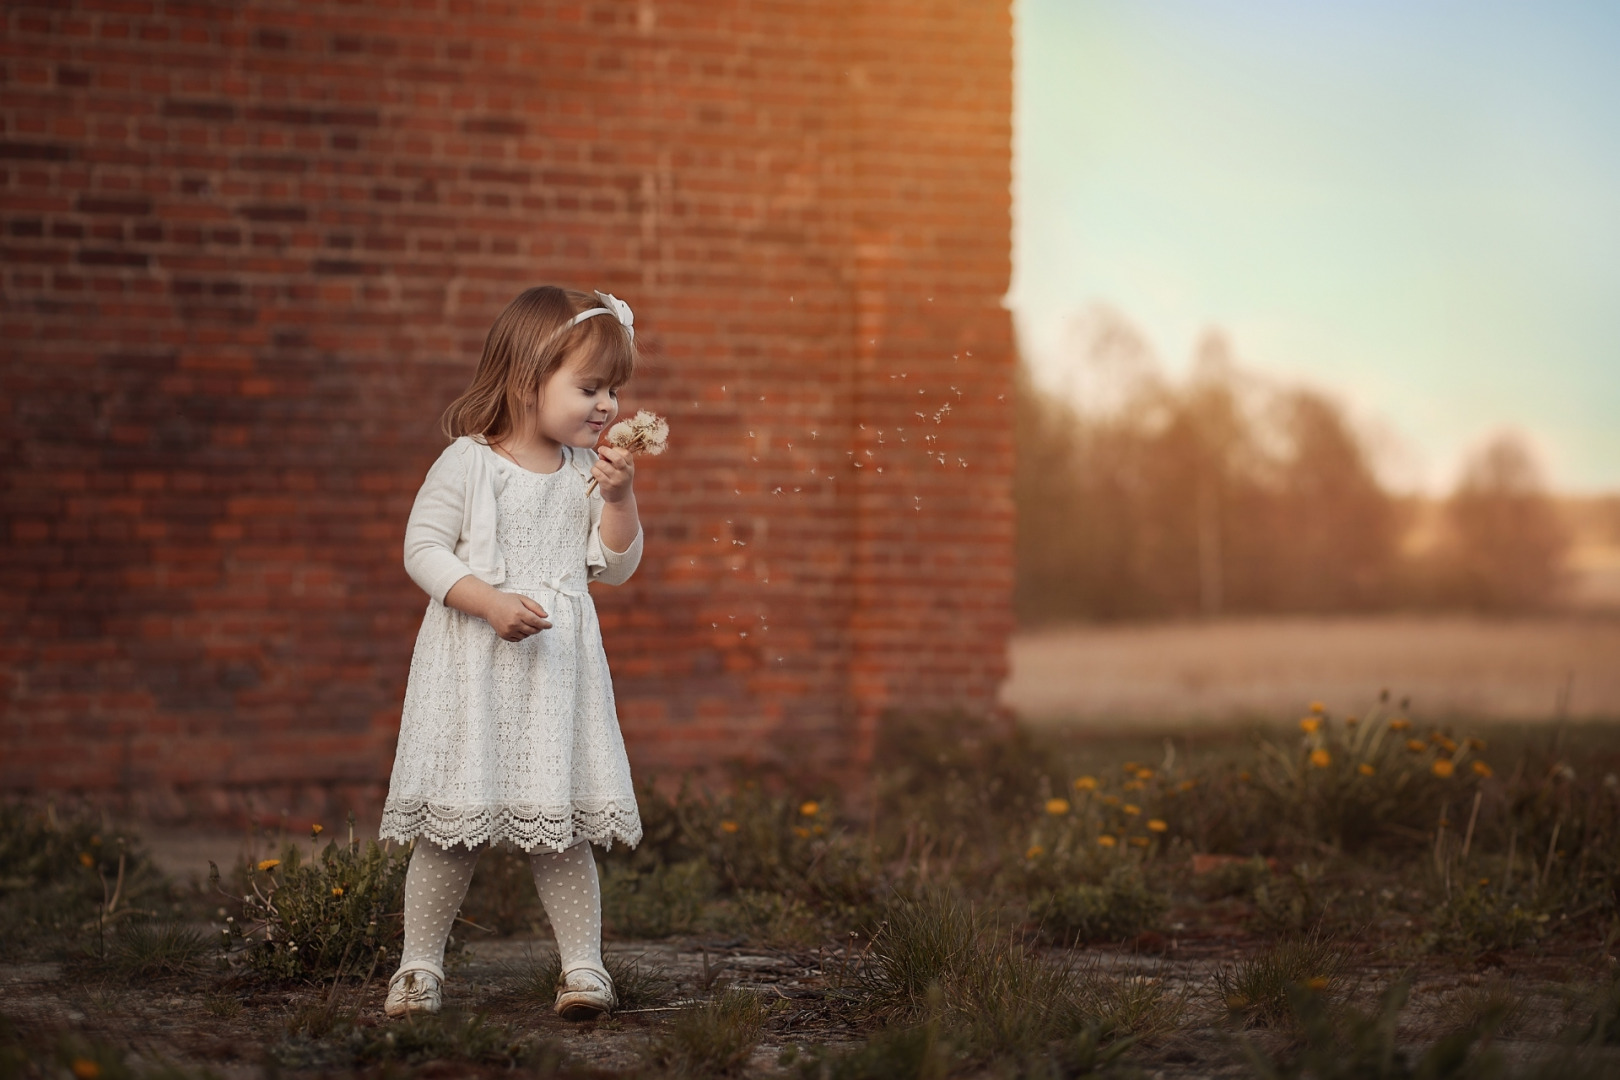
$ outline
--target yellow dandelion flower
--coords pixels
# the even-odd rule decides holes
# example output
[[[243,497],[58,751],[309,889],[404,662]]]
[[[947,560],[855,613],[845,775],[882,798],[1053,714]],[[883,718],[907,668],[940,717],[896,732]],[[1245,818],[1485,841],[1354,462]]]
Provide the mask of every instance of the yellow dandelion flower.
[[[1299,726],[1304,733],[1308,734],[1314,734],[1318,732],[1321,726],[1321,721],[1320,717],[1314,715],[1303,718],[1299,721]]]
[[[1117,845],[1116,838],[1111,835],[1104,834],[1098,837],[1097,843],[1101,846],[1111,848]]]
[[[1446,779],[1451,778],[1455,770],[1453,762],[1449,759],[1441,758],[1435,761],[1431,767],[1431,771],[1436,778]]]
[[[1141,815],[1141,809],[1139,806],[1132,804],[1125,804],[1122,808],[1127,815],[1136,816]]]
[[[1319,748],[1312,751],[1309,756],[1309,760],[1312,765],[1318,768],[1327,768],[1331,763],[1332,758],[1330,753],[1326,749]]]
[[[1410,721],[1402,718],[1397,718],[1390,721],[1389,726],[1390,730],[1398,732],[1405,731],[1410,729]]]
[[[1193,790],[1197,785],[1196,779],[1186,779],[1178,785],[1178,791],[1185,792]]]
[[[325,830],[322,825],[318,823],[314,823],[311,827],[311,834],[312,838],[317,837]]]
[[[71,1066],[71,1071],[78,1080],[96,1080],[102,1075],[102,1067],[94,1061],[86,1058],[75,1058]]]
[[[1320,715],[1326,712],[1326,708],[1324,703],[1320,701],[1314,701],[1310,704],[1309,708],[1312,713]]]
[[[1354,727],[1358,725],[1359,719],[1353,715],[1347,715],[1342,722],[1348,727]]]
[[[814,835],[825,835],[825,829],[823,825],[818,824],[813,826],[811,830]]]
[[[1245,770],[1238,773],[1238,780],[1241,782],[1246,783],[1250,782],[1252,778],[1251,773]]]
[[[1122,790],[1129,791],[1138,791],[1145,789],[1145,784],[1138,780],[1129,780],[1122,784]]]
[[[88,868],[93,866],[95,861],[92,855],[87,852],[81,852],[78,857],[82,865]]]
[[[1114,806],[1118,806],[1121,802],[1121,798],[1116,795],[1109,794],[1102,797],[1102,801],[1105,805]]]
[[[1142,847],[1147,847],[1150,842],[1147,837],[1137,836],[1131,838],[1130,842],[1133,846]]]
[[[1327,989],[1329,981],[1326,977],[1316,976],[1307,980],[1305,984],[1308,989],[1315,991],[1321,991]]]
[[[820,808],[819,803],[813,800],[807,800],[800,805],[799,810],[800,815],[808,817],[815,817],[819,812]]]
[[[1122,765],[1123,770],[1128,773],[1134,773],[1138,768],[1142,767],[1139,763],[1132,761],[1127,761]]]
[[[1494,770],[1485,762],[1481,760],[1474,760],[1471,766],[1473,772],[1483,778],[1488,778],[1494,775]]]
[[[1488,886],[1491,880],[1487,877],[1478,878],[1477,884],[1481,887]]]
[[[1427,749],[1427,744],[1420,740],[1416,739],[1408,739],[1405,745],[1410,752],[1416,753],[1420,753]]]
[[[792,831],[800,838],[807,838],[811,835],[809,829],[801,826],[795,826]]]
[[[272,871],[281,864],[281,860],[277,859],[267,859],[257,862],[257,869],[262,872],[268,872]]]
[[[1025,858],[1028,860],[1033,860],[1038,858],[1044,854],[1044,848],[1039,845],[1032,845],[1025,851]]]
[[[1486,745],[1485,741],[1476,737],[1471,737],[1465,740],[1466,745],[1471,749],[1477,752],[1485,749]]]
[[[1364,762],[1358,765],[1357,771],[1364,776],[1371,776],[1375,774],[1376,770],[1372,764]]]
[[[334,886],[331,891],[331,895],[335,897],[341,897],[345,891],[342,886]]]
[[[1150,820],[1146,823],[1148,829],[1153,832],[1162,833],[1168,831],[1168,824],[1164,820],[1155,818]]]
[[[1136,770],[1135,775],[1138,780],[1147,780],[1152,778],[1155,774],[1154,769],[1143,767]]]
[[[1454,753],[1458,748],[1458,743],[1454,740],[1448,737],[1442,735],[1435,740],[1449,753]]]
[[[1045,806],[1045,812],[1050,815],[1059,816],[1066,814],[1070,811],[1071,807],[1067,799],[1060,798],[1051,798],[1046,801]]]
[[[723,820],[719,826],[722,831],[728,834],[734,834],[738,832],[740,828],[738,822],[731,820]]]
[[[1087,775],[1076,779],[1073,783],[1075,789],[1081,791],[1093,791],[1097,789],[1098,783],[1094,777]]]

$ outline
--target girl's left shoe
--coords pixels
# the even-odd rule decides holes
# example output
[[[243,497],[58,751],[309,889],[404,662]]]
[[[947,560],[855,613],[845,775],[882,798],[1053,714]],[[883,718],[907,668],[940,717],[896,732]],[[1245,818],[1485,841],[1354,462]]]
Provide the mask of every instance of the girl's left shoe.
[[[604,970],[591,966],[574,968],[564,972],[559,982],[555,1011],[562,1019],[573,1021],[587,1021],[607,1015],[617,1004],[611,979]]]
[[[399,970],[391,979],[384,1009],[386,1015],[392,1018],[403,1017],[414,1013],[437,1014],[442,1005],[442,969],[419,964]]]

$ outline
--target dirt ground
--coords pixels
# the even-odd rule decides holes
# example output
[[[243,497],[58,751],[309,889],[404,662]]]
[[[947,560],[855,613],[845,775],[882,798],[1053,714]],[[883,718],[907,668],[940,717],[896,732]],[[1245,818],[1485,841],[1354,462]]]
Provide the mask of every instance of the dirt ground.
[[[1323,701],[1337,713],[1364,711],[1385,687],[1397,697],[1411,697],[1413,714],[1433,721],[1463,715],[1476,721],[1620,718],[1620,617],[1596,615],[1505,618],[1382,616],[1227,619],[1195,622],[1077,626],[1036,629],[1016,634],[1010,645],[1011,674],[1002,691],[1002,702],[1030,722],[1096,724],[1132,719],[1160,724],[1292,719],[1310,701]]]
[[[621,1012],[607,1021],[567,1024],[521,994],[522,974],[551,944],[543,938],[510,938],[473,941],[449,970],[445,1006],[557,1043],[578,1061],[623,1076],[644,1067],[645,1050],[674,1014],[730,988],[759,994],[776,1011],[744,1074],[750,1078],[798,1075],[781,1057],[788,1047],[849,1046],[858,1038],[829,988],[848,957],[837,945],[790,951],[700,938],[658,942],[614,942],[608,948],[664,972],[675,982],[664,1006]],[[84,1033],[123,1048],[145,1063],[206,1069],[228,1080],[278,1075],[325,1075],[340,1064],[322,1061],[320,1041],[289,1034],[292,1017],[326,1000],[326,988],[224,980],[215,975],[180,976],[137,984],[62,963],[27,963],[0,973],[0,1010],[15,1023]],[[1264,1047],[1284,1044],[1280,1036],[1264,1031],[1239,1032],[1222,1020],[1212,978],[1219,966],[1241,958],[1249,944],[1235,907],[1179,923],[1149,951],[1105,947],[1067,955],[1052,949],[1052,960],[1095,964],[1112,978],[1162,985],[1180,1004],[1184,1015],[1174,1031],[1140,1045],[1128,1060],[1162,1080],[1253,1076],[1243,1060],[1242,1040]],[[1344,994],[1370,1007],[1374,988],[1404,974],[1415,986],[1399,1032],[1403,1043],[1425,1045],[1455,1024],[1460,1000],[1505,975],[1525,1002],[1520,1021],[1498,1045],[1509,1059],[1530,1060],[1547,1051],[1558,1028],[1569,1021],[1569,985],[1592,967],[1591,949],[1579,946],[1523,956],[1399,963],[1367,956],[1351,975]],[[387,988],[381,979],[341,992],[338,1007],[357,1011],[360,1027],[387,1029],[381,1006]],[[481,1070],[445,1063],[426,1075],[464,1075]],[[272,1048],[278,1063],[266,1068]]]

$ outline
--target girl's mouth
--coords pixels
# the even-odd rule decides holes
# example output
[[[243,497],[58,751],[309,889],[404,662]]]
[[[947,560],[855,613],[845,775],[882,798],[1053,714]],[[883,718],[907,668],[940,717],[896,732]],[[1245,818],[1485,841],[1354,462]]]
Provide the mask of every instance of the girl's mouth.
[[[605,425],[605,421],[597,420],[589,420],[585,422],[593,431],[600,432]]]

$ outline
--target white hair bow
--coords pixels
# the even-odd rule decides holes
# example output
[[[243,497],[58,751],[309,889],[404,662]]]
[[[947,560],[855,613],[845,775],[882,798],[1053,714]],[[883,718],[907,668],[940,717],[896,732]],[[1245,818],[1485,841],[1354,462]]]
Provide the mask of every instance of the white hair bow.
[[[579,313],[570,320],[569,326],[577,325],[587,319],[602,314],[613,315],[626,330],[633,341],[634,336],[633,313],[629,305],[625,302],[608,293],[597,291],[595,293],[602,305]]]

